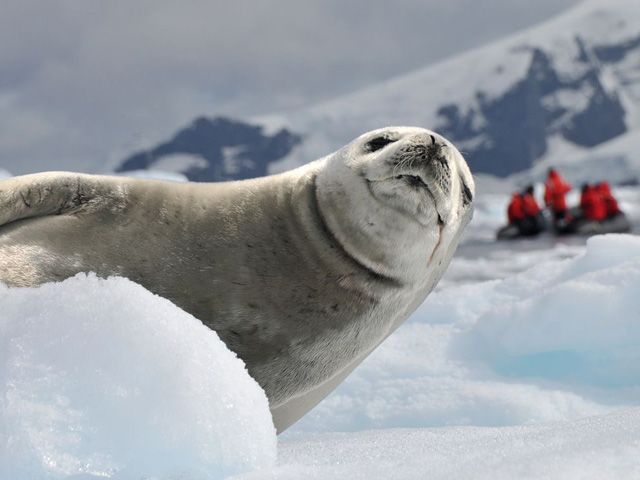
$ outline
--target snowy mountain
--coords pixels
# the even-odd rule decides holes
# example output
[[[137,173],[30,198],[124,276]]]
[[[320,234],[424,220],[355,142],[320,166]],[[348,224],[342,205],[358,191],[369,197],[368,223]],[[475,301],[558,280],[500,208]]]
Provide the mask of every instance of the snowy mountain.
[[[291,126],[304,135],[304,141],[282,162],[273,166],[272,171],[279,171],[313,159],[334,150],[364,131],[384,125],[401,124],[421,125],[439,131],[456,143],[465,154],[474,172],[481,172],[504,176],[528,169],[539,160],[556,161],[566,152],[586,151],[640,127],[640,2],[630,0],[598,1],[586,2],[541,25],[421,70],[311,108],[259,119],[273,126]]]
[[[181,130],[171,139],[150,150],[139,152],[127,158],[117,167],[116,172],[122,172],[144,170],[153,170],[183,174],[191,181],[216,181],[251,178],[266,175],[268,163],[281,159],[290,152],[293,146],[300,142],[300,137],[283,128],[272,135],[263,132],[263,127],[221,117],[211,119],[200,117],[187,127]]]
[[[566,151],[554,158],[549,158],[536,164],[532,169],[514,175],[509,179],[511,183],[520,186],[528,184],[541,182],[546,177],[547,169],[552,164],[561,170],[563,174],[573,185],[577,186],[585,182],[591,182],[595,180],[606,180],[614,184],[623,185],[640,185],[640,130],[633,130],[591,149],[576,149],[572,151]]]
[[[455,142],[467,158],[473,171],[505,177],[528,169],[541,162],[545,164],[562,162],[566,155],[576,156],[640,128],[640,3],[632,0],[594,0],[583,3],[546,23],[423,69],[321,104],[295,111],[251,119],[253,125],[221,118],[210,120],[200,118],[169,141],[151,150],[133,155],[121,164],[119,171],[151,168],[183,173],[191,180],[241,179],[286,170],[330,153],[365,131],[387,125],[419,125],[438,131]],[[260,124],[277,133],[273,137],[263,134]]]

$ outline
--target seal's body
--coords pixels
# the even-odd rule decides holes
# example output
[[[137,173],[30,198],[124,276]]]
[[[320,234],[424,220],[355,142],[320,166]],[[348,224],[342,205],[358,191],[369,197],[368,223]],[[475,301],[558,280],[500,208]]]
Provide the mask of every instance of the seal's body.
[[[419,305],[441,277],[452,256],[462,230],[471,217],[473,182],[460,153],[442,137],[421,128],[395,127],[367,133],[334,154],[284,174],[237,182],[206,184],[188,184],[66,173],[49,173],[24,176],[0,182],[0,281],[12,286],[30,286],[63,279],[84,271],[124,276],[169,299],[216,331],[223,341],[245,361],[249,371],[267,393],[277,429],[282,431],[322,399]]]

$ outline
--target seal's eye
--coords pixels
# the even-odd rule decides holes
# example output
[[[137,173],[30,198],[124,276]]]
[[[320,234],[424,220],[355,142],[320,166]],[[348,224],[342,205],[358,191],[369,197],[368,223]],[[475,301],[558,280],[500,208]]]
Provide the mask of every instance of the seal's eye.
[[[473,196],[470,189],[468,187],[463,181],[462,184],[462,193],[463,205],[465,206],[469,205],[472,201],[473,200]]]
[[[387,145],[393,143],[398,140],[393,138],[382,136],[381,137],[377,137],[371,140],[365,144],[365,149],[370,152],[373,152],[381,149]]]

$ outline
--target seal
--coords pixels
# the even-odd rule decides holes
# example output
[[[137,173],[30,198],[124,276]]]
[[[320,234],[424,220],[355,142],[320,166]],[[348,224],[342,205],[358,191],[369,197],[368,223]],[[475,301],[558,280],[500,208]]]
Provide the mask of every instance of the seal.
[[[412,127],[389,127],[366,133],[333,154],[291,171],[257,179],[218,183],[180,183],[58,172],[20,176],[0,182],[0,280],[11,287],[32,286],[90,271],[102,276],[121,275],[170,300],[208,325],[246,364],[249,372],[266,392],[277,429],[283,432],[336,387],[361,361],[414,311],[441,278],[472,215],[474,183],[463,157],[451,143],[433,131]]]

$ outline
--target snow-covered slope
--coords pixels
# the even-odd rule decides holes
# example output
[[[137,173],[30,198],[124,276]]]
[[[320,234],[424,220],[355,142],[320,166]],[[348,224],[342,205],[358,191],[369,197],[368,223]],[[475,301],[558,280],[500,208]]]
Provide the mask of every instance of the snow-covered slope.
[[[568,151],[591,148],[640,127],[640,2],[633,0],[593,0],[580,5],[544,24],[421,70],[311,108],[259,119],[273,128],[287,126],[304,135],[304,141],[283,161],[272,166],[272,171],[280,171],[311,160],[332,151],[364,131],[384,125],[413,124],[433,128],[453,140],[467,156],[473,170],[503,176],[529,168],[537,159],[554,159]]]

